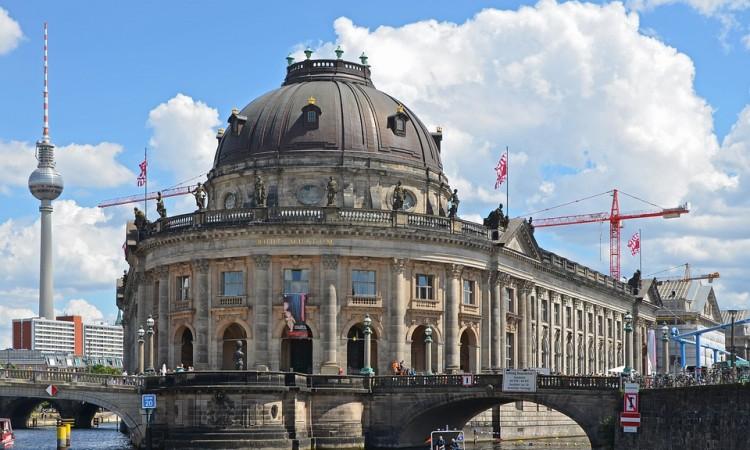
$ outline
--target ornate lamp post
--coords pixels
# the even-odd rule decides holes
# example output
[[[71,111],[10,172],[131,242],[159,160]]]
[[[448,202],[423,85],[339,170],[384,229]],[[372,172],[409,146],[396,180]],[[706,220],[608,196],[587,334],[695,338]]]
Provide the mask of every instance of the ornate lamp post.
[[[137,330],[138,338],[138,373],[143,375],[144,367],[144,341],[145,331],[142,326]]]
[[[365,339],[364,346],[364,366],[360,372],[363,375],[370,376],[374,376],[374,371],[371,367],[371,338],[372,332],[371,328],[372,320],[368,314],[366,314],[363,321],[364,327],[364,335]]]
[[[431,325],[427,324],[424,332],[425,338],[425,375],[432,375],[431,366],[431,358],[432,330]]]
[[[669,360],[669,328],[666,324],[661,327],[662,335],[661,340],[662,338],[663,352],[663,373],[668,374],[670,369]]]
[[[736,355],[734,341],[734,336],[735,320],[738,310],[728,310],[731,317],[731,332],[730,345],[731,365],[733,368],[736,367]]]
[[[155,373],[154,364],[154,328],[155,322],[152,316],[149,315],[146,322],[147,326],[148,344],[149,355],[148,358],[148,365],[146,371],[148,373]]]
[[[627,376],[631,375],[632,367],[632,349],[631,334],[633,330],[632,326],[633,318],[629,310],[624,317],[625,345],[625,366],[623,370],[623,374]]]

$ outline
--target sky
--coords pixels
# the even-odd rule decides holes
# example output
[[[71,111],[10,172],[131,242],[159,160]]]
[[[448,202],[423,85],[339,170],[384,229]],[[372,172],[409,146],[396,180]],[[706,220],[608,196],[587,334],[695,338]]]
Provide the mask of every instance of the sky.
[[[231,110],[282,84],[288,53],[299,59],[308,45],[316,58],[332,58],[337,44],[351,61],[366,51],[376,87],[398,98],[430,127],[443,127],[443,168],[461,198],[460,217],[478,221],[506,197],[505,190],[494,190],[494,165],[508,146],[510,215],[542,217],[609,211],[612,197],[604,195],[580,202],[575,201],[619,188],[621,211],[642,211],[690,203],[690,213],[676,220],[646,219],[623,222],[622,274],[630,276],[642,261],[624,246],[631,235],[641,229],[643,274],[679,277],[688,262],[693,275],[718,271],[722,277],[713,282],[721,308],[750,308],[750,290],[744,272],[750,261],[750,106],[750,0],[637,0],[622,2],[489,1],[369,2],[198,2],[193,1],[69,2],[0,0],[0,349],[10,344],[10,320],[37,315],[38,304],[39,205],[27,189],[28,176],[36,166],[33,143],[42,136],[42,28],[49,22],[50,133],[66,188],[53,207],[55,310],[83,315],[85,320],[115,320],[115,280],[127,266],[121,249],[125,221],[131,219],[132,205],[101,209],[96,206],[106,199],[137,194],[137,167],[148,147],[150,191],[204,179],[214,157],[216,129],[225,125]],[[535,235],[541,247],[608,274],[608,223],[537,229]],[[192,210],[190,197],[167,200],[170,215]]]

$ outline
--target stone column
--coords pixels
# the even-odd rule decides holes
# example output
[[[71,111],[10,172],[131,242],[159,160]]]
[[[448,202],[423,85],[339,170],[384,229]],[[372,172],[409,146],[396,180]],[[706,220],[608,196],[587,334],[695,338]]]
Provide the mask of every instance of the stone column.
[[[559,297],[560,299],[561,320],[560,327],[560,339],[561,359],[560,366],[558,369],[561,374],[567,374],[568,365],[567,356],[567,332],[566,328],[567,320],[567,305],[568,297],[561,294]]]
[[[144,272],[138,272],[135,279],[137,292],[136,297],[136,307],[133,315],[135,319],[131,325],[131,330],[136,339],[138,338],[137,331],[140,327],[145,327],[146,313],[147,309],[146,302],[146,293],[148,278]],[[135,373],[138,369],[138,362],[141,356],[136,345],[131,348],[134,363],[136,363],[132,369]]]
[[[336,284],[338,279],[338,255],[329,254],[327,255],[322,255],[322,264],[324,271],[324,281],[326,288],[326,297],[322,307],[323,348],[323,361],[320,372],[324,374],[334,375],[338,374],[339,368],[337,361],[337,326],[338,308]]]
[[[392,269],[394,277],[393,290],[393,305],[391,309],[391,331],[390,335],[391,351],[397,361],[406,360],[411,360],[407,355],[405,317],[410,296],[410,291],[406,277],[406,268],[407,260],[394,258]]]
[[[518,324],[518,334],[519,338],[517,344],[518,364],[516,365],[520,368],[524,368],[528,367],[528,361],[527,357],[529,344],[528,339],[529,334],[526,326],[530,323],[529,310],[527,307],[527,300],[529,288],[529,281],[524,281],[518,284],[519,286],[517,297],[518,303],[518,312],[520,317],[520,321]]]
[[[445,347],[446,371],[449,373],[458,373],[460,365],[460,355],[459,324],[458,318],[459,314],[459,303],[461,295],[461,290],[460,281],[463,268],[459,265],[450,265],[446,271],[448,282],[445,294]]]
[[[195,369],[200,370],[205,370],[209,369],[208,358],[211,327],[209,317],[210,294],[209,283],[209,262],[205,259],[193,260],[192,266],[195,279],[193,298],[193,304],[195,309],[194,324],[196,332],[196,336],[194,336],[194,361]]]
[[[536,318],[536,332],[537,352],[535,356],[535,367],[542,367],[542,339],[543,321],[541,303],[544,292],[544,288],[537,288],[536,297]]]
[[[583,318],[583,339],[584,359],[584,363],[582,369],[582,374],[587,375],[592,372],[589,361],[589,356],[590,352],[589,345],[589,335],[590,331],[589,326],[588,315],[590,311],[591,305],[584,302],[582,306]]]
[[[505,351],[504,347],[505,343],[506,321],[506,312],[505,297],[503,289],[509,281],[510,275],[498,272],[494,277],[492,291],[492,323],[491,327],[492,331],[492,370],[498,372],[505,366]]]
[[[526,341],[525,358],[526,364],[523,368],[536,367],[534,362],[531,345],[532,335],[532,317],[531,319],[533,305],[532,304],[532,298],[531,294],[534,292],[533,287],[533,283],[529,282],[524,284],[524,300],[526,304],[525,310],[526,312],[525,322],[526,334]]]
[[[272,315],[272,298],[270,288],[270,270],[271,257],[268,255],[254,255],[254,273],[253,286],[252,290],[255,298],[254,311],[254,324],[255,366],[256,370],[264,371],[269,370],[271,366],[270,347],[270,342],[272,338],[272,326],[274,322]]]
[[[604,331],[603,329],[604,338],[603,336],[604,348],[604,373],[606,374],[608,369],[612,367],[611,365],[611,361],[609,361],[609,332],[609,321],[610,311],[605,308],[603,311],[603,323]]]
[[[634,340],[633,345],[633,358],[634,356],[633,366],[641,375],[645,375],[643,368],[642,359],[642,346],[643,332],[644,320],[640,318],[634,318],[634,329],[633,336]]]
[[[169,316],[169,269],[166,265],[157,269],[157,275],[159,280],[158,303],[158,319],[157,326],[158,348],[156,366],[156,370],[159,371],[163,363],[169,365],[169,348],[172,336],[171,335]]]
[[[573,367],[571,373],[573,375],[580,374],[582,373],[581,368],[579,364],[579,350],[578,346],[580,342],[580,338],[578,334],[580,331],[577,318],[579,313],[578,311],[581,303],[579,299],[573,299],[572,302],[572,331],[573,363]]]
[[[491,317],[491,299],[490,277],[489,273],[483,271],[481,281],[481,291],[482,295],[481,306],[481,357],[481,372],[489,372],[491,368]]]

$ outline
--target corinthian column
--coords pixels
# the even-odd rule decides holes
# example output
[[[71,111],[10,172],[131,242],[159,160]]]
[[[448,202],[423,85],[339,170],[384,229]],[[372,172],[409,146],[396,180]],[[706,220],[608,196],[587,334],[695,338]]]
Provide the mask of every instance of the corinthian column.
[[[397,361],[411,359],[407,357],[405,317],[410,293],[406,277],[406,264],[407,260],[394,258],[392,269],[394,282],[393,283],[393,305],[391,309],[391,329],[390,338],[392,353]]]
[[[337,364],[337,321],[338,311],[336,283],[338,278],[337,274],[339,255],[322,255],[322,263],[324,270],[324,284],[326,288],[325,299],[322,310],[323,345],[324,343],[323,362],[321,368],[321,374],[338,374],[339,368]]]
[[[255,265],[253,285],[254,285],[255,302],[254,309],[254,324],[255,366],[257,370],[267,370],[271,367],[270,354],[271,326],[272,319],[271,315],[272,305],[272,300],[269,287],[269,271],[271,260],[270,255],[254,255],[254,261]]]
[[[491,306],[491,288],[490,282],[491,278],[489,274],[484,272],[481,279],[481,292],[482,296],[481,305],[481,361],[481,371],[486,372],[490,370],[491,366]]]
[[[201,259],[199,260],[194,260],[192,265],[196,280],[193,300],[195,309],[194,325],[196,330],[196,335],[194,341],[195,368],[199,370],[209,370],[208,359],[210,334],[209,311],[210,298],[209,281],[209,260]]]
[[[462,266],[458,265],[451,265],[447,271],[449,281],[446,292],[445,313],[445,335],[446,371],[449,373],[455,373],[459,371],[460,363],[460,342],[458,334],[459,330],[459,324],[458,320],[459,312],[459,299],[461,294],[460,285],[460,279],[462,271]]]
[[[493,371],[500,371],[504,366],[504,351],[506,324],[505,299],[503,293],[503,288],[509,280],[509,275],[497,272],[493,278],[492,295],[492,323],[491,327],[492,337],[492,352],[491,363]]]
[[[519,315],[521,316],[521,320],[519,324],[519,336],[518,349],[519,361],[518,368],[525,368],[529,367],[528,358],[530,344],[529,341],[530,333],[529,329],[531,321],[530,316],[530,309],[528,303],[528,297],[531,287],[531,283],[528,281],[524,281],[519,284]]]
[[[168,363],[168,358],[169,346],[171,334],[169,324],[169,305],[168,301],[169,285],[169,268],[165,266],[157,269],[157,274],[159,282],[158,299],[158,320],[157,327],[158,349],[156,361],[156,370],[158,371],[162,364]]]

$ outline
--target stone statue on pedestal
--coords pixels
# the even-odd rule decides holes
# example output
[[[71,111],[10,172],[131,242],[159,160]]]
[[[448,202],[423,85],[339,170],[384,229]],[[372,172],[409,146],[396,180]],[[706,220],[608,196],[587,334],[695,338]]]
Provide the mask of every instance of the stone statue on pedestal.
[[[457,189],[454,189],[452,196],[451,194],[450,203],[451,203],[448,216],[452,218],[454,218],[457,216],[457,212],[460,201],[457,194]]]
[[[201,212],[206,206],[206,200],[207,194],[205,189],[202,183],[198,182],[197,186],[192,192],[195,198],[197,208]]]
[[[167,217],[167,213],[164,202],[161,192],[157,192],[156,205],[156,210],[160,217],[160,219],[166,219]]]
[[[327,189],[327,206],[335,206],[336,198],[338,191],[338,187],[337,183],[332,175],[328,180],[326,191]]]
[[[240,340],[236,340],[236,349],[233,355],[233,359],[235,367],[235,370],[244,370],[244,354],[242,350],[243,346],[243,342]]]
[[[266,190],[265,185],[261,177],[257,174],[255,181],[254,187],[254,191],[255,201],[256,207],[266,207]]]
[[[403,208],[405,195],[403,190],[401,181],[399,181],[394,189],[392,201],[392,207],[395,212]]]

